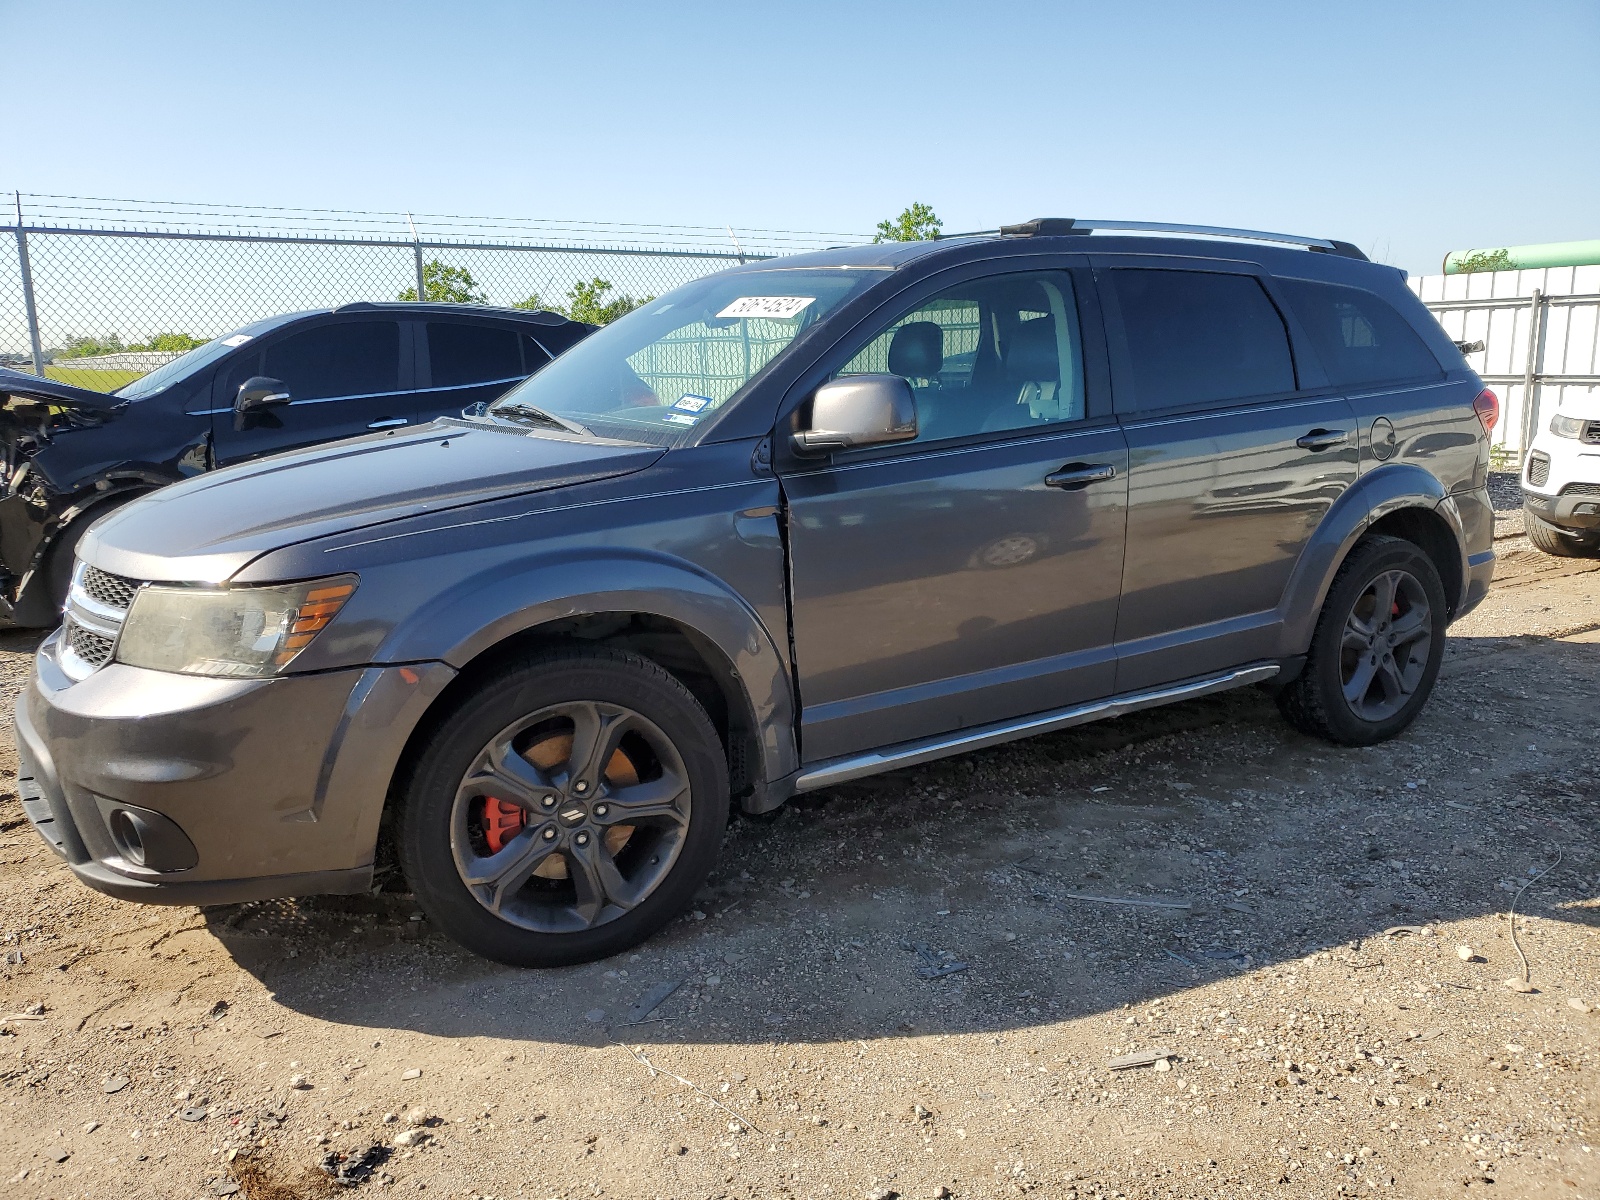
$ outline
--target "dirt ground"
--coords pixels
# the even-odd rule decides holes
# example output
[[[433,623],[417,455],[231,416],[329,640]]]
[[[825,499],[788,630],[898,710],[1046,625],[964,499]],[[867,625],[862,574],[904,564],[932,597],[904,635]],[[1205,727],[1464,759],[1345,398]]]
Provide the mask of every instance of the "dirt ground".
[[[1453,630],[1436,698],[1407,736],[1367,751],[1337,749],[1293,734],[1261,692],[1229,694],[901,772],[808,798],[769,823],[735,821],[718,871],[695,909],[635,954],[578,969],[521,973],[476,960],[429,930],[403,894],[197,910],[133,907],[81,888],[32,831],[9,792],[0,811],[0,1196],[309,1198],[337,1192],[320,1161],[382,1148],[360,1191],[431,1197],[1161,1197],[1478,1195],[1600,1198],[1600,843],[1600,563],[1548,559],[1508,536],[1491,599]],[[0,638],[0,685],[7,698],[26,682],[29,639]],[[646,1017],[630,1010],[662,982],[681,985]],[[1164,1051],[1160,1064],[1111,1071],[1116,1055]],[[0,768],[15,778],[7,735]]]

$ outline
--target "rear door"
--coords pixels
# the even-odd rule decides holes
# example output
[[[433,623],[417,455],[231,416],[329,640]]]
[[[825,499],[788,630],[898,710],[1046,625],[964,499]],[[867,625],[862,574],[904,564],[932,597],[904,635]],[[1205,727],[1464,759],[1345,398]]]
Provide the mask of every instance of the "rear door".
[[[551,357],[532,336],[508,323],[455,318],[431,318],[419,324],[419,377],[424,383],[416,398],[415,413],[422,421],[443,415],[456,415],[473,404],[491,402],[515,384],[545,365]]]
[[[213,437],[219,464],[227,464],[406,423],[412,417],[414,377],[410,325],[392,318],[352,316],[324,318],[294,325],[266,338],[219,373],[213,399]],[[289,404],[249,415],[240,429],[231,408],[243,381],[258,374],[285,382],[292,398]]]
[[[1142,256],[1105,256],[1094,259],[1106,311],[1116,408],[1130,452],[1127,547],[1117,628],[1118,692],[1150,687],[1277,655],[1286,587],[1299,556],[1330,506],[1357,478],[1357,442],[1353,413],[1344,397],[1331,393],[1314,362],[1296,362],[1291,346],[1292,319],[1267,278],[1251,265],[1232,261],[1154,259]]]
[[[1087,270],[1054,269],[994,273],[991,267],[962,281],[925,284],[842,348],[828,376],[888,372],[906,377],[916,395],[920,433],[912,442],[780,462],[791,560],[792,639],[802,704],[803,758],[810,762],[1108,695],[1115,672],[1112,645],[1122,560],[1126,458],[1123,436],[1110,412],[1102,337]]]

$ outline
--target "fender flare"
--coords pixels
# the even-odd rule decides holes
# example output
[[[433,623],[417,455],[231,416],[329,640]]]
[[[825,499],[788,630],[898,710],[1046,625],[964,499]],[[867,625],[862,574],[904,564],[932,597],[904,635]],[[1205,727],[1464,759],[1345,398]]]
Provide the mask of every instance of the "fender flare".
[[[1282,636],[1281,652],[1286,658],[1306,653],[1334,577],[1355,544],[1375,523],[1397,511],[1412,508],[1439,515],[1453,532],[1459,550],[1463,543],[1460,516],[1441,483],[1425,469],[1408,463],[1390,463],[1365,473],[1334,502],[1301,554],[1285,590],[1280,609]],[[1461,549],[1463,568],[1466,553]]]
[[[798,770],[794,694],[787,666],[772,635],[756,611],[735,590],[686,561],[666,555],[616,549],[535,557],[494,567],[464,579],[433,598],[388,633],[373,659],[379,663],[442,661],[458,671],[504,640],[565,618],[616,613],[641,614],[670,620],[690,632],[720,656],[729,684],[743,695],[747,718],[759,741],[761,760],[758,779],[771,783]]]

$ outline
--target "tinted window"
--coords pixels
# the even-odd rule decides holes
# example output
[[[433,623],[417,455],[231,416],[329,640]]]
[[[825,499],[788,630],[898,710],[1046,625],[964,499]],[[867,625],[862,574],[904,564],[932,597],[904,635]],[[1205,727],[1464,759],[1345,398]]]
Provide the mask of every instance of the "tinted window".
[[[531,374],[550,361],[551,357],[533,338],[527,335],[521,335],[521,341],[523,356],[523,374]]]
[[[1117,408],[1145,410],[1200,406],[1295,390],[1295,379],[1286,330],[1274,304],[1256,279],[1245,275],[1164,270],[1121,269],[1110,272],[1121,311],[1135,394],[1119,385]]]
[[[1304,280],[1282,279],[1278,280],[1334,386],[1347,386],[1443,376],[1440,364],[1413,328],[1392,306],[1374,294],[1361,289]]]
[[[896,320],[858,351],[838,374],[891,373],[907,378],[917,399],[919,442],[1043,426],[1084,417],[1084,386],[1077,310],[1070,276],[1060,271],[985,277],[949,289]]]
[[[426,327],[433,387],[446,387],[520,378],[524,373],[518,333],[512,329],[457,322],[429,322]]]
[[[361,321],[318,326],[289,336],[265,348],[262,374],[285,382],[295,401],[398,391],[399,330],[396,322]]]

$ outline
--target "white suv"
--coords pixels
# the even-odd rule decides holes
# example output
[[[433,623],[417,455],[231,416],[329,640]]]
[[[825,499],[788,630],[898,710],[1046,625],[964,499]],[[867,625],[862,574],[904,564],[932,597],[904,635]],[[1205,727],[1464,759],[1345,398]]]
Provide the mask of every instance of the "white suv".
[[[1527,535],[1537,548],[1553,555],[1568,556],[1600,556],[1600,394],[1565,398],[1545,429],[1538,432],[1526,460],[1522,482]]]

